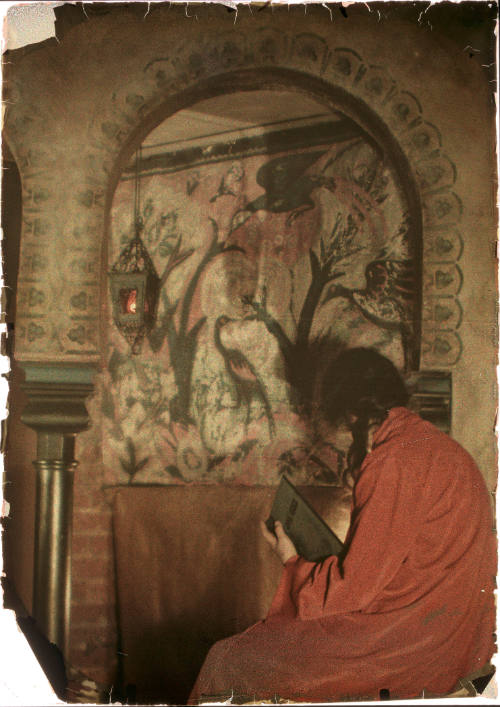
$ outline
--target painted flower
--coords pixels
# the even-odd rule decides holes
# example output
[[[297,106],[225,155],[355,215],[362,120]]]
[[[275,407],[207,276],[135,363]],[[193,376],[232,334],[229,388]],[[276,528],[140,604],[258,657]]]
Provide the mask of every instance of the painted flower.
[[[263,462],[263,467],[265,471],[265,478],[262,482],[272,484],[280,480],[282,474],[285,474],[296,483],[300,483],[305,481],[307,474],[308,450],[307,446],[300,439],[280,438],[267,445],[261,450],[261,454]]]
[[[208,469],[209,457],[207,449],[197,428],[193,425],[186,425],[176,422],[163,423],[156,425],[154,436],[156,451],[163,467],[176,483],[180,481],[200,481]]]
[[[177,467],[184,480],[189,481],[199,481],[207,471],[208,467],[208,453],[198,431],[195,427],[190,425],[186,430],[184,435],[178,440],[176,453]]]
[[[337,485],[342,485],[342,477],[345,465],[345,456],[344,452],[336,447],[333,443],[321,440],[312,447],[307,450],[307,458],[305,466],[307,473],[307,481],[314,483],[323,483]]]

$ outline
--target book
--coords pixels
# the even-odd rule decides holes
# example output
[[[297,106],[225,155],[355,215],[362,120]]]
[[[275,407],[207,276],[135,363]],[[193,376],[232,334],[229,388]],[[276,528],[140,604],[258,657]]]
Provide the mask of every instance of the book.
[[[309,561],[316,562],[332,555],[340,555],[343,549],[343,544],[321,517],[316,512],[288,479],[283,475],[275,495],[269,517],[265,523],[269,531],[274,533],[274,523],[280,520],[285,531],[294,544],[300,556]]]

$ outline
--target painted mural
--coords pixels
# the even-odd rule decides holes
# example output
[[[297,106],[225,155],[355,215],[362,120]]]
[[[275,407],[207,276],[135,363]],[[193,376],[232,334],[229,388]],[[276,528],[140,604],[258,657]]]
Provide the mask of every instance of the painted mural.
[[[322,144],[294,146],[271,153],[237,154],[180,168],[150,170],[141,177],[141,208],[144,243],[160,277],[161,288],[156,324],[136,357],[110,319],[107,366],[102,394],[104,433],[111,443],[103,452],[108,483],[151,483],[224,482],[275,485],[284,471],[298,484],[340,484],[345,465],[346,435],[323,436],[307,421],[314,407],[314,375],[321,357],[311,360],[313,350],[321,351],[322,341],[339,346],[367,345],[376,347],[404,370],[409,370],[419,342],[415,330],[419,292],[415,276],[415,250],[405,202],[383,153],[357,129],[346,131],[344,127]],[[121,180],[113,203],[109,263],[115,262],[132,237],[134,179]]]

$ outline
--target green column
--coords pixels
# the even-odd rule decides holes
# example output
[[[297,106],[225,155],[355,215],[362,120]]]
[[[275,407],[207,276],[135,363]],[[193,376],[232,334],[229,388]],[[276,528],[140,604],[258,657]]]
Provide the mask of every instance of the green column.
[[[36,498],[33,603],[33,615],[40,629],[67,657],[70,619],[71,585],[71,537],[73,506],[73,475],[78,463],[75,459],[75,441],[77,433],[89,427],[89,419],[84,400],[94,390],[91,381],[93,370],[89,367],[59,367],[29,364],[23,364],[27,377],[23,387],[27,394],[29,401],[22,415],[22,421],[37,432],[37,459],[33,462],[37,473]]]

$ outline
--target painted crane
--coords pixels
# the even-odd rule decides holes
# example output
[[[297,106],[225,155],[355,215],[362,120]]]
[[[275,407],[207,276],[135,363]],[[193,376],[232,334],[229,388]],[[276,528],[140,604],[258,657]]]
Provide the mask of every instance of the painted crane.
[[[238,349],[225,346],[221,338],[221,333],[225,326],[235,320],[224,315],[217,318],[214,328],[214,340],[216,348],[223,357],[226,369],[235,386],[237,397],[237,406],[240,407],[242,403],[247,405],[246,425],[249,425],[252,400],[256,397],[262,402],[268,423],[270,437],[275,436],[275,424],[271,407],[264,384],[257,373],[256,369],[244,354]]]

